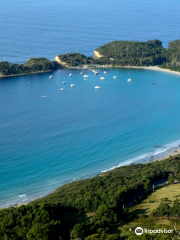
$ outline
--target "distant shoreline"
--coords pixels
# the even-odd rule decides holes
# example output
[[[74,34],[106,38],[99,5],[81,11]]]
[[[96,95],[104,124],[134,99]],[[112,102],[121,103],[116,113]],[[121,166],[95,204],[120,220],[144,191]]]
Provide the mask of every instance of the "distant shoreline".
[[[0,75],[0,79],[4,78],[13,77],[20,76],[24,76],[34,74],[39,74],[46,73],[54,71],[55,70],[49,70],[45,71],[34,72],[26,73],[19,74],[9,75]]]
[[[168,153],[166,153],[161,157],[156,157],[156,158],[152,160],[152,159],[147,160],[144,162],[143,163],[142,159],[139,161],[132,163],[124,165],[122,165],[122,167],[124,166],[134,164],[132,165],[141,164],[145,164],[152,163],[158,161],[166,160],[168,158],[172,156],[176,156],[176,155],[180,154],[180,148],[175,148],[177,147],[173,148],[174,150]],[[30,203],[35,200],[42,198],[42,197],[38,198],[37,198],[30,201],[31,202],[22,203],[22,201],[19,201],[21,202],[15,204],[14,207],[18,207],[22,205],[26,205]],[[115,168],[105,172],[101,172],[101,173],[95,175],[94,177],[99,177],[104,176],[102,175],[108,172],[110,172],[117,168],[120,168],[118,167]],[[0,208],[0,210],[3,209],[8,208],[13,206],[6,206],[8,207],[4,207]],[[50,194],[50,193],[46,195],[44,196],[46,196]],[[55,190],[53,192],[57,190],[55,188]],[[61,186],[60,184],[59,188]],[[64,183],[63,185],[65,185]]]
[[[172,156],[176,156],[176,155],[180,154],[180,148],[177,149],[161,157],[159,157],[154,161],[159,161],[164,160]]]
[[[170,69],[161,68],[157,65],[153,66],[132,66],[126,65],[128,66],[103,66],[99,67],[99,68],[103,67],[101,68],[120,68],[124,69],[122,68],[129,69],[127,68],[134,69],[141,69],[148,70],[159,71],[168,73],[172,73],[180,75],[180,72],[175,71],[171,71]]]
[[[125,67],[128,68],[143,69],[148,70],[159,71],[168,73],[172,73],[180,75],[180,72],[174,71],[170,71],[172,70],[168,69],[161,68],[157,66],[144,66],[138,67],[140,66],[135,67],[137,66],[133,66],[131,67]]]
[[[166,69],[158,67],[157,65],[155,66],[128,66],[130,65],[124,66],[100,66],[102,65],[98,66],[91,69],[104,68],[120,68],[124,69],[122,68],[129,69],[127,68],[134,69],[141,69],[148,70],[159,71],[167,73],[171,73],[175,74],[180,75],[180,72],[174,71],[169,70],[171,69]],[[44,71],[34,72],[26,73],[11,75],[1,75],[0,73],[0,79],[5,78],[20,76],[22,76],[34,74],[39,74],[51,72],[55,71],[57,70],[46,70],[48,71]],[[79,69],[87,70],[92,70],[87,68],[85,69],[83,68],[85,67],[77,67],[79,68],[73,67],[64,67],[60,70],[68,69],[75,70],[81,70]]]

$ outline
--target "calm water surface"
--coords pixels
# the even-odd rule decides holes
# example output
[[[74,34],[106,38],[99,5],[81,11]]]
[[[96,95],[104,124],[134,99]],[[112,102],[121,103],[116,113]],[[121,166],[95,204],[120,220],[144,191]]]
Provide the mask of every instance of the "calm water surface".
[[[179,113],[180,103],[180,77],[177,75],[153,71],[133,69],[108,69],[105,75],[102,69],[96,77],[91,71],[83,72],[89,76],[85,81],[79,70],[71,71],[73,76],[69,78],[70,70],[64,70],[53,72],[53,78],[49,80],[49,74],[29,75],[0,80],[0,107],[1,111],[0,126],[0,171],[1,181],[0,188],[1,194],[0,199],[1,207],[18,202],[27,202],[50,192],[61,184],[82,178],[90,177],[117,166],[150,159],[151,156],[157,157],[161,153],[178,146],[180,137]],[[105,80],[100,80],[98,76],[104,76]],[[93,89],[97,84],[101,89]],[[131,78],[132,82],[127,82],[127,78]],[[75,84],[74,89],[69,86]],[[117,79],[112,78],[117,75]],[[66,84],[61,83],[66,80]],[[59,90],[63,87],[64,91]],[[43,98],[39,96],[47,96]]]
[[[67,0],[69,1],[61,0],[39,0],[41,1],[33,0],[15,0],[17,1],[9,0],[4,1],[0,0],[0,62],[5,58],[10,62],[23,62],[32,57],[46,57],[52,60],[59,54],[67,53],[72,51],[81,53],[89,56],[93,56],[93,51],[98,47],[111,41],[118,40],[128,40],[145,41],[154,39],[158,39],[162,41],[165,48],[169,42],[180,38],[179,32],[180,16],[180,2],[177,0],[154,0],[150,1],[134,0],[115,0],[111,1],[107,0],[85,0]]]
[[[70,71],[57,71],[53,73],[53,78],[49,80],[49,74],[31,75],[0,80],[0,206],[8,206],[20,202],[26,202],[49,193],[61,184],[82,178],[86,178],[120,165],[141,161],[145,161],[179,145],[180,134],[179,117],[180,97],[179,93],[180,85],[180,77],[176,75],[153,71],[118,69],[108,69],[105,75],[101,69],[99,74],[106,77],[104,81],[99,80],[99,76],[95,76],[90,72],[86,72],[89,76],[85,82],[78,70],[72,72],[73,76],[68,78]],[[21,63],[32,57],[46,57],[53,60],[55,55],[73,51],[82,53],[91,57],[95,48],[114,40],[128,40],[145,41],[153,39],[162,40],[164,48],[168,46],[168,42],[179,38],[180,11],[180,2],[176,0],[142,1],[138,0],[88,1],[79,0],[75,1],[54,0],[35,1],[8,0],[1,1],[0,14],[0,61],[6,60]],[[73,88],[69,87],[72,83],[77,86]],[[93,89],[98,84],[101,89]],[[132,82],[127,82],[128,78],[132,78]],[[67,85],[62,85],[62,81],[66,81]],[[59,91],[63,86],[65,91]],[[115,74],[117,79],[112,79]],[[152,82],[157,82],[153,86]]]

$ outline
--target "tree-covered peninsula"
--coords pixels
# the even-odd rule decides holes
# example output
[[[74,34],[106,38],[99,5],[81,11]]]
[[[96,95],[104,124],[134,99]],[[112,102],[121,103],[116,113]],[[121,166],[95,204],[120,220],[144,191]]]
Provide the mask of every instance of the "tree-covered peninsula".
[[[0,62],[0,77],[9,76],[21,75],[25,74],[36,73],[41,73],[43,72],[52,71],[57,69],[61,66],[55,61],[51,61],[46,58],[30,58],[28,61],[23,64],[16,64],[10,63],[6,61]]]
[[[56,56],[56,60],[61,64],[68,66],[81,66],[85,64],[91,64],[93,65],[98,64],[102,65],[109,64],[115,66],[119,65],[120,66],[148,66],[159,65],[165,62],[166,58],[165,54],[166,50],[162,46],[162,42],[158,40],[154,40],[145,42],[125,41],[114,41],[101,46],[94,51],[94,57],[87,57],[83,55],[78,53],[74,53],[59,55]]]
[[[31,58],[23,64],[16,64],[10,63],[6,61],[0,62],[0,77],[21,75],[25,74],[36,73],[40,73],[55,70],[59,68],[73,67],[84,67],[84,65],[92,67],[97,67],[106,65],[115,66],[113,67],[119,66],[123,67],[124,66],[151,66],[158,65],[159,67],[177,71],[180,71],[180,40],[176,40],[169,43],[168,48],[163,48],[161,40],[156,39],[155,40],[145,41],[147,42],[129,41],[114,41],[106,44],[94,50],[94,54],[92,57],[88,57],[82,54],[73,52],[56,56],[55,61],[51,61],[46,58]]]
[[[180,40],[176,40],[171,42],[170,42],[167,49],[166,50],[166,61],[159,67],[169,69],[175,71],[180,71]]]
[[[166,51],[162,46],[162,42],[156,39],[156,40],[149,41],[145,42],[129,41],[114,41],[99,47],[94,52],[94,57],[99,60],[95,62],[103,63],[107,62],[108,64],[124,66],[148,66],[159,65],[166,61]]]
[[[93,57],[87,57],[81,54],[73,52],[69,54],[57,55],[55,60],[61,64],[68,67],[73,67],[77,66],[81,67],[85,65],[89,66],[93,66],[108,65],[116,67],[117,66],[140,66],[138,67],[145,66],[152,66],[157,65],[160,67],[176,71],[180,71],[180,40],[176,40],[169,43],[168,48],[163,48],[161,40],[156,39],[155,40],[145,41],[147,42],[129,41],[114,41],[106,44],[94,50],[94,54]]]
[[[109,172],[104,173],[99,176],[84,180],[81,180],[66,184],[60,187],[54,192],[45,197],[19,207],[12,207],[0,210],[0,239],[7,240],[13,239],[20,240],[53,240],[79,239],[86,240],[117,240],[152,239],[150,234],[143,235],[136,238],[134,231],[130,231],[124,226],[130,222],[135,221],[139,221],[136,211],[133,213],[129,211],[129,207],[134,206],[140,202],[152,193],[152,184],[156,184],[158,180],[168,179],[169,184],[174,184],[174,180],[180,180],[180,154],[165,160],[153,162],[146,164],[138,164],[120,167]],[[180,200],[175,200],[171,208],[167,199],[162,200],[161,205],[148,216],[141,214],[141,221],[145,222],[149,222],[153,221],[154,225],[158,225],[159,217],[171,217],[176,218],[177,223],[179,219]],[[172,235],[161,235],[162,239],[172,239]],[[153,240],[160,239],[158,234],[153,234]],[[169,193],[167,191],[167,198]]]

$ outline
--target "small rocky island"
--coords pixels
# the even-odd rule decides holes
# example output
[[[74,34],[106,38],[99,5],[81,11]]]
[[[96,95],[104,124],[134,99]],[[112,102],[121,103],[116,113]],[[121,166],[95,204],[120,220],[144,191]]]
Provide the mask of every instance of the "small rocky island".
[[[7,77],[19,75],[48,72],[62,68],[77,67],[81,67],[85,65],[94,66],[94,67],[98,66],[110,65],[115,67],[140,66],[153,66],[158,65],[159,67],[168,69],[176,71],[180,71],[180,40],[176,40],[169,43],[168,48],[163,48],[161,40],[154,39],[156,40],[145,41],[147,42],[129,41],[114,41],[106,44],[94,50],[94,54],[92,57],[88,57],[82,54],[73,52],[56,56],[55,61],[51,61],[46,58],[41,57],[39,58],[31,58],[23,64],[18,64],[10,63],[6,61],[0,62],[0,77]]]

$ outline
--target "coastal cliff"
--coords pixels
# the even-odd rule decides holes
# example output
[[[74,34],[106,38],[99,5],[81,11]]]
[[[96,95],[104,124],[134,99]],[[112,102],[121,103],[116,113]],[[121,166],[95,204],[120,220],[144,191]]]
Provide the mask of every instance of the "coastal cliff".
[[[57,55],[56,54],[55,61],[64,66],[67,66],[69,64],[66,62],[61,61],[60,57]]]
[[[94,59],[98,59],[102,57],[105,57],[96,50],[94,50],[94,54],[93,57]]]
[[[73,52],[66,54],[58,55],[55,57],[55,61],[64,66],[69,66],[73,67],[80,66],[88,64],[91,64],[93,59],[90,57],[86,57],[85,55],[78,53]]]

